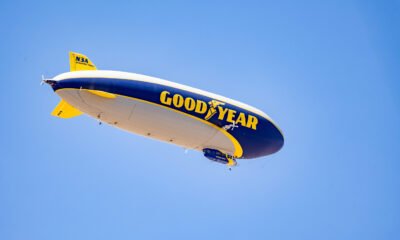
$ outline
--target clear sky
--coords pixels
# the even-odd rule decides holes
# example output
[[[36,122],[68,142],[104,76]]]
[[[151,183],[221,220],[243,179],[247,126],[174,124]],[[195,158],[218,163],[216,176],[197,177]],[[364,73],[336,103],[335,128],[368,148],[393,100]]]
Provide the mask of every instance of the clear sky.
[[[0,161],[0,240],[127,239],[399,239],[400,233],[400,27],[400,1],[304,1],[140,1],[110,2],[106,4],[99,1],[25,1],[0,1],[0,18],[1,136]],[[84,116],[68,120],[58,119],[49,115],[60,99],[48,86],[39,86],[41,75],[51,77],[69,70],[68,54],[70,50],[84,53],[101,69],[121,70],[151,75],[217,93],[255,106],[270,115],[283,130],[286,142],[282,150],[274,155],[254,160],[239,161],[239,167],[230,172],[225,166],[206,160],[202,154],[128,133],[106,125],[98,126],[96,120]]]

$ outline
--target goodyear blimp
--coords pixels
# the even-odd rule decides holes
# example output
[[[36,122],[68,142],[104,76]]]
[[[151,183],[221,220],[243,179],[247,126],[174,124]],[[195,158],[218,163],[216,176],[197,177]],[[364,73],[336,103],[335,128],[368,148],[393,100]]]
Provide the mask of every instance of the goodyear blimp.
[[[70,118],[78,116],[84,113],[101,121],[130,132],[178,145],[188,149],[201,150],[206,158],[230,166],[236,165],[236,159],[252,159],[272,154],[280,150],[285,142],[282,132],[267,114],[246,104],[215,94],[180,84],[153,77],[128,72],[98,70],[88,57],[82,54],[70,52],[70,72],[63,73],[51,79],[44,79],[62,99],[53,111],[52,115],[61,118]]]

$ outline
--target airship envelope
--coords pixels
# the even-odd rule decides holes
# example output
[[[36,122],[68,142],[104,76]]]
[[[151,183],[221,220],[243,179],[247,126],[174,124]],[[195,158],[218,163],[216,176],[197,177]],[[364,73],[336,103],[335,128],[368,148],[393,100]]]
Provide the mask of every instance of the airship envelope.
[[[258,109],[237,101],[212,93],[158,78],[128,72],[98,70],[88,57],[82,54],[70,52],[70,72],[60,74],[51,79],[45,79],[44,82],[50,85],[56,94],[62,98],[51,114],[56,117],[63,118],[77,117],[82,114],[86,114],[100,121],[130,132],[203,152],[204,156],[210,160],[232,166],[236,165],[236,159],[252,159],[272,154],[280,150],[285,142],[281,131],[268,115]]]

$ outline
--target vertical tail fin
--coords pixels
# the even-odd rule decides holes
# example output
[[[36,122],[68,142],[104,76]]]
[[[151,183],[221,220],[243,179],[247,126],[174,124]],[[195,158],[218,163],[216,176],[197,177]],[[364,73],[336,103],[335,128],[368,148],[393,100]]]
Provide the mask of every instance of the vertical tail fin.
[[[71,52],[69,53],[70,63],[70,71],[79,71],[92,70],[96,70],[96,66],[93,64],[89,58],[82,54],[73,52]]]

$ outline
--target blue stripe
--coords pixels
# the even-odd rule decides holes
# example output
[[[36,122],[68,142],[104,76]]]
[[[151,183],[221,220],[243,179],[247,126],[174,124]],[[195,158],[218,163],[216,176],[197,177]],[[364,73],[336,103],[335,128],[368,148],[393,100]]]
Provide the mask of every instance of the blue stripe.
[[[163,105],[160,101],[160,93],[165,90],[172,94],[179,94],[186,98],[189,97],[207,102],[219,99],[213,99],[203,95],[164,85],[140,81],[105,78],[75,78],[73,79],[67,79],[59,81],[53,86],[54,91],[65,88],[78,88],[97,90],[108,92],[144,100],[158,104]],[[235,110],[237,113],[242,112],[248,115],[252,115],[258,118],[257,130],[241,126],[228,132],[236,138],[243,148],[243,154],[242,158],[255,158],[271,154],[277,152],[283,146],[284,140],[280,131],[267,119],[257,114],[231,104],[225,103],[224,108]],[[222,127],[231,123],[224,120],[218,120],[218,113],[208,120],[216,126]],[[202,119],[204,119],[204,114],[199,114],[193,111],[188,111],[184,108],[176,108],[172,105],[169,107]]]

